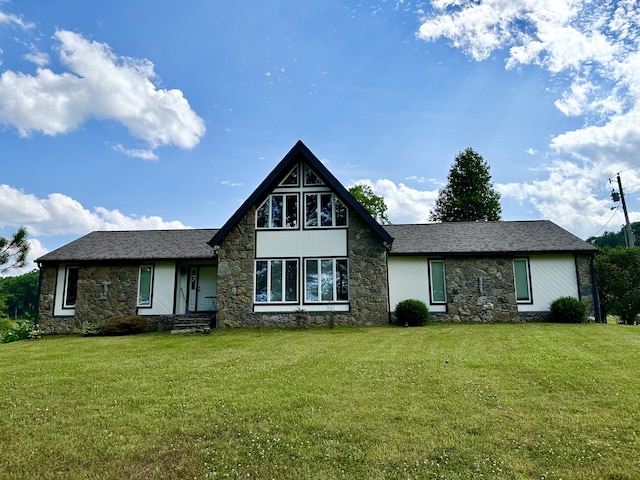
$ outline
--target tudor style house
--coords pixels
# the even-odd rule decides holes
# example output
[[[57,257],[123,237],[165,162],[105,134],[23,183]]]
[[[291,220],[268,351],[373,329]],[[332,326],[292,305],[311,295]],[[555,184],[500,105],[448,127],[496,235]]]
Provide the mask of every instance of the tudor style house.
[[[144,315],[162,331],[189,316],[204,315],[221,327],[314,325],[333,324],[365,325],[388,324],[397,302],[411,297],[425,301],[436,320],[480,322],[544,320],[548,316],[550,302],[561,296],[573,296],[584,303],[590,316],[598,317],[593,258],[597,249],[549,221],[497,222],[471,222],[383,226],[377,223],[320,161],[300,140],[244,203],[220,229],[93,232],[39,258],[40,276],[39,325],[47,333],[80,332],[86,326],[120,315]]]

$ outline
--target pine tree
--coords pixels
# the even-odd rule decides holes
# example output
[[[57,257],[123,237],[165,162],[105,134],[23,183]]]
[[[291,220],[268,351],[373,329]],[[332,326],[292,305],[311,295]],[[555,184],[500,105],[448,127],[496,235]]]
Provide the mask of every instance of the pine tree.
[[[0,273],[4,273],[15,268],[21,268],[26,264],[26,260],[29,249],[29,245],[27,239],[27,232],[24,227],[20,227],[16,233],[10,238],[6,238],[0,237]]]
[[[440,190],[433,210],[430,215],[430,220],[439,222],[474,221],[497,221],[501,219],[500,193],[494,189],[489,171],[489,166],[480,154],[468,148],[458,154],[449,173],[447,186]]]

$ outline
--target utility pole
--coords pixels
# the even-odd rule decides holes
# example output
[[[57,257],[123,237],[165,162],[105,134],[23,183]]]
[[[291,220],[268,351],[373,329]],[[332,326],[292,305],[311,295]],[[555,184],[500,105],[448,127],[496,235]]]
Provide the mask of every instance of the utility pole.
[[[628,247],[634,247],[634,235],[630,223],[629,219],[623,190],[620,175],[618,172],[617,177],[617,181],[618,183],[620,196],[626,223],[626,227],[628,243]]]

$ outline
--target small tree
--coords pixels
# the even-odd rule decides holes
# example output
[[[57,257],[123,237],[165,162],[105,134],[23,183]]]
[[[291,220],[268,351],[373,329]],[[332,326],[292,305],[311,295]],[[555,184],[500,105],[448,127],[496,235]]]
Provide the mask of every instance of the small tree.
[[[490,168],[481,155],[469,147],[457,155],[449,173],[447,186],[440,190],[433,210],[430,215],[430,220],[441,222],[474,221],[494,221],[501,220],[500,193],[494,189],[491,181]]]
[[[349,191],[367,211],[373,217],[381,224],[391,224],[387,215],[387,206],[384,201],[384,197],[382,196],[375,195],[370,186],[362,184],[358,184],[349,188]]]
[[[23,267],[25,265],[27,256],[29,249],[29,245],[27,239],[27,232],[24,227],[20,227],[16,233],[10,238],[6,238],[0,237],[0,274],[3,274],[11,269]]]

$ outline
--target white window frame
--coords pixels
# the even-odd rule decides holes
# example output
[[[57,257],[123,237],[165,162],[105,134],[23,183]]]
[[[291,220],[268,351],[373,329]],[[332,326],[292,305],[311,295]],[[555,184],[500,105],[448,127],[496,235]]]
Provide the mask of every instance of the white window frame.
[[[433,259],[428,261],[429,267],[429,277],[430,299],[430,304],[447,304],[446,279],[446,273],[445,264],[444,260],[440,259]],[[442,271],[443,299],[435,299],[434,283],[434,271],[433,264],[442,264]]]
[[[514,292],[517,303],[524,304],[529,304],[533,303],[531,284],[531,280],[530,265],[529,258],[515,258],[513,261],[514,283]],[[526,282],[527,298],[518,298],[518,279],[519,277],[516,265],[517,263],[524,265],[525,271],[524,278]]]
[[[304,302],[311,304],[343,304],[348,303],[350,298],[349,263],[347,258],[304,258],[304,283],[303,287],[304,295]],[[331,261],[331,279],[331,299],[323,299],[322,285],[323,265],[327,265]],[[346,298],[338,298],[340,292],[338,290],[339,278],[337,265],[338,267],[338,263],[345,265],[346,271],[346,287],[347,293]],[[316,265],[315,269],[317,278],[315,292],[310,292],[310,285],[308,281],[309,271],[309,265],[314,262]],[[308,293],[316,293],[311,297]]]
[[[67,266],[65,270],[63,300],[62,309],[74,309],[77,301],[79,266]],[[73,303],[69,302],[69,291],[73,289],[70,288],[70,282],[72,278],[70,274],[71,270],[75,271],[75,284],[73,290],[75,290],[75,296],[73,299]]]
[[[153,288],[154,278],[154,264],[144,264],[140,265],[138,274],[137,297],[137,307],[148,308],[152,307]],[[143,285],[142,281],[143,269],[149,269],[148,299],[141,302]]]
[[[255,224],[257,229],[299,229],[300,209],[299,193],[275,193],[268,196],[265,200],[256,210]],[[281,217],[282,225],[278,226],[274,226],[273,209],[273,202],[275,197],[282,197],[282,210]],[[292,199],[296,202],[295,213],[294,223],[290,224],[287,221],[288,199]],[[260,212],[265,208],[267,209],[267,226],[259,225]]]
[[[299,259],[283,258],[281,259],[256,259],[254,267],[254,303],[258,305],[271,304],[298,304],[300,295],[299,288]],[[259,263],[267,263],[266,282],[266,296],[263,300],[258,298],[258,267]],[[273,300],[273,269],[276,262],[281,263],[281,274],[280,285],[281,283],[280,300]],[[295,299],[287,299],[287,267],[287,263],[295,264],[295,278],[292,282],[295,287]]]
[[[348,227],[348,210],[346,206],[336,195],[331,192],[326,191],[324,192],[313,192],[305,193],[303,197],[304,202],[302,206],[304,214],[304,229],[310,229],[337,228],[343,228]],[[331,224],[327,225],[322,225],[322,216],[321,212],[322,208],[322,203],[321,201],[323,196],[331,196]],[[315,217],[308,216],[307,207],[307,199],[310,197],[315,197],[316,200]],[[344,224],[337,225],[336,218],[336,207],[339,203],[344,211]],[[310,225],[308,220],[312,218],[315,220],[315,224]]]

